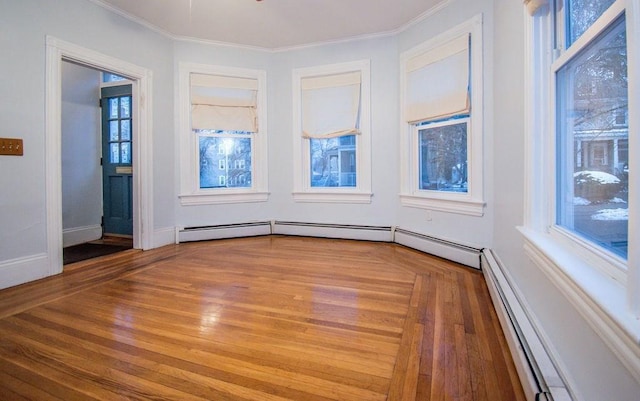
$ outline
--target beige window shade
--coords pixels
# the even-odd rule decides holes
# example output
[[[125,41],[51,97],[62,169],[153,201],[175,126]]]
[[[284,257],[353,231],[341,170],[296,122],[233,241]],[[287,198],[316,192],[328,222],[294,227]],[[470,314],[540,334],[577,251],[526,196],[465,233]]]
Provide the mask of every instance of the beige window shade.
[[[468,113],[470,109],[469,90],[469,35],[467,34],[412,58],[406,64],[407,82],[405,108],[405,116],[407,121],[411,123],[444,118],[460,114]]]
[[[301,79],[302,103],[302,136],[308,138],[330,138],[348,135],[359,134],[359,119],[361,95],[361,73],[356,71],[348,73],[317,77],[310,77]]]
[[[549,4],[549,0],[524,0],[524,5],[526,6],[528,11],[530,15],[534,15],[538,9]]]
[[[191,117],[192,129],[205,129],[254,132],[258,132],[257,121],[257,95],[258,83],[256,79],[242,78],[200,74],[191,74]]]

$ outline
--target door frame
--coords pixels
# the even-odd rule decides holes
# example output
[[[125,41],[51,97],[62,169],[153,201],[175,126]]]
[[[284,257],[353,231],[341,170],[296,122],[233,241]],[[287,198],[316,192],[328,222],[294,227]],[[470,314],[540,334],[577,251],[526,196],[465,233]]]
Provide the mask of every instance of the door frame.
[[[46,40],[45,122],[45,161],[46,229],[48,268],[48,275],[61,273],[63,269],[62,249],[63,247],[61,154],[62,139],[61,125],[62,81],[62,61],[72,62],[102,71],[108,71],[132,80],[133,115],[135,119],[133,125],[132,150],[134,174],[133,181],[133,225],[134,249],[153,249],[153,192],[151,131],[152,127],[152,71],[130,63],[47,35]]]

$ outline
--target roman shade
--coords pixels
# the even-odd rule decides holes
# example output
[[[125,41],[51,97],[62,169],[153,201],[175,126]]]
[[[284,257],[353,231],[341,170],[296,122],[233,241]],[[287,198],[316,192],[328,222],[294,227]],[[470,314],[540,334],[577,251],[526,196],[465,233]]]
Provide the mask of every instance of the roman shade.
[[[258,132],[257,119],[257,93],[258,83],[256,79],[192,73],[190,77],[191,97],[191,123],[192,129],[204,129],[251,132]]]
[[[409,59],[405,65],[406,71],[405,120],[410,123],[441,119],[470,112],[469,86],[470,82],[469,59],[469,34],[465,34],[442,45],[419,54]]]
[[[358,71],[331,75],[301,78],[302,104],[302,136],[306,138],[330,138],[348,135],[360,134],[359,125],[361,94],[361,73]]]
[[[524,4],[527,8],[528,11],[530,15],[534,15],[538,9],[539,9],[544,6],[549,4],[549,0],[524,0]]]

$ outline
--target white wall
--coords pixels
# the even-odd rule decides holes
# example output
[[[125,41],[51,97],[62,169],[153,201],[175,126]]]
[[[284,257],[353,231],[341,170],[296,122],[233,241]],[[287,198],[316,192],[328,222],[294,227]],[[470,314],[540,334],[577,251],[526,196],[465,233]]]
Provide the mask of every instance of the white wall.
[[[102,213],[102,178],[100,162],[101,152],[101,114],[98,102],[100,95],[100,81],[101,75],[99,71],[64,61],[62,65],[62,187],[62,212],[64,239],[65,246],[100,238],[101,234],[100,226]]]
[[[593,401],[615,400],[620,401],[637,401],[640,397],[640,386],[616,357],[569,302],[524,254],[522,237],[515,227],[523,223],[525,161],[524,124],[524,18],[522,2],[510,0],[496,0],[494,5],[495,21],[493,45],[495,52],[493,111],[494,129],[493,150],[494,214],[493,243],[492,247],[509,271],[519,289],[523,294],[551,347],[555,350],[557,359],[576,400]]]

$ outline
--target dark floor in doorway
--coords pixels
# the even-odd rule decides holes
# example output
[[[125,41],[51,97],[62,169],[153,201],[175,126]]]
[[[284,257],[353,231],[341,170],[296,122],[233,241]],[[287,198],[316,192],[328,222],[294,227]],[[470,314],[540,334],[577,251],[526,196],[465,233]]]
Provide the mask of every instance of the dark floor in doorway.
[[[123,251],[131,248],[131,246],[109,244],[97,243],[86,243],[63,248],[63,262],[65,265],[93,258]]]

